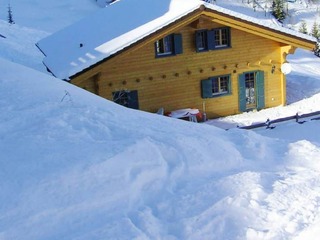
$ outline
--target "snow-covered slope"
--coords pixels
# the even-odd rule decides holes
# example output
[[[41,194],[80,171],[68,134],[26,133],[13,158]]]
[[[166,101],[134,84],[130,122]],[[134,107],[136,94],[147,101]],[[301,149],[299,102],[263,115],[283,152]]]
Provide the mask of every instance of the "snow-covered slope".
[[[37,30],[30,28],[24,27],[18,24],[9,25],[6,21],[0,20],[0,34],[4,37],[0,37],[0,56],[9,60],[10,61],[24,65],[40,71],[46,72],[46,69],[43,63],[42,64],[43,55],[36,46],[35,43],[49,34],[41,30]]]
[[[5,59],[0,59],[0,192],[0,240],[107,239],[231,239],[273,239],[317,239],[320,233],[320,179],[320,144],[319,131],[320,121],[316,120],[300,124],[294,122],[280,125],[273,130],[263,129],[248,131],[237,129],[224,130],[207,124],[197,124],[124,108],[69,84],[34,70],[40,69],[39,54],[30,44],[48,33],[41,31],[33,31],[18,25],[9,27],[2,25],[3,33],[10,41],[0,38],[0,56]],[[293,66],[293,73],[288,75],[288,94],[291,105],[259,112],[234,116],[231,122],[244,123],[258,121],[268,116],[280,116],[301,109],[318,110],[320,85],[318,59],[306,51],[299,51],[290,60]],[[66,21],[73,21],[72,15],[68,18],[68,8],[60,7],[60,1],[49,1],[48,4],[54,4]],[[232,0],[223,2],[224,6],[246,8],[246,4]],[[45,32],[56,24],[48,20]],[[23,37],[30,47],[23,47]],[[76,11],[79,18],[84,13]],[[231,119],[223,119],[225,125]],[[45,18],[45,12],[38,18]],[[42,3],[38,6],[50,6]]]
[[[1,60],[0,69],[1,74],[0,107],[2,114],[0,118],[0,159],[1,165],[0,186],[0,235],[1,239],[178,239],[286,239],[303,234],[319,221],[319,168],[320,151],[319,144],[306,139],[293,142],[267,138],[249,131],[233,130],[227,132],[208,125],[192,123],[128,109],[121,107],[66,83],[27,68]],[[319,127],[319,121],[309,126],[313,128]]]
[[[45,0],[47,1],[39,0],[20,0],[18,1],[0,1],[0,7],[2,10],[0,14],[0,19],[4,20],[8,19],[8,8],[9,3],[12,11],[13,19],[16,24],[25,26],[31,28],[48,32],[54,32],[63,28],[78,20],[87,15],[90,14],[99,9],[99,7],[96,3],[96,0],[69,0],[65,1]]]

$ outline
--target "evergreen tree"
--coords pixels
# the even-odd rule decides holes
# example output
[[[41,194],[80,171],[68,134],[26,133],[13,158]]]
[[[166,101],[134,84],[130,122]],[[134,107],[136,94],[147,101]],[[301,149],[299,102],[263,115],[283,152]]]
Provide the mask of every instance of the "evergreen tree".
[[[272,5],[272,15],[280,22],[282,22],[286,17],[286,15],[284,7],[284,0],[273,0]]]
[[[15,24],[14,20],[13,19],[12,10],[9,2],[8,9],[8,23],[11,24]]]
[[[299,32],[306,34],[308,34],[307,25],[305,21],[302,21],[299,28]]]
[[[311,35],[318,39],[319,39],[320,35],[319,26],[316,21],[315,23],[314,21],[313,27],[312,25]]]

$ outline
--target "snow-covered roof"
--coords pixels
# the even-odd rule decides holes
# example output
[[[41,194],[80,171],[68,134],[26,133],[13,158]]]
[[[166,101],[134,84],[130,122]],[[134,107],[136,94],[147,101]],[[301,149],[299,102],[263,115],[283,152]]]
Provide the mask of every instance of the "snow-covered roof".
[[[37,45],[45,55],[44,63],[56,77],[63,79],[68,79],[72,76],[107,58],[125,48],[177,20],[200,8],[202,5],[211,10],[239,19],[263,26],[289,35],[296,36],[309,41],[315,41],[312,37],[281,27],[273,25],[268,26],[260,20],[199,0],[163,0],[159,1],[151,0],[121,0],[104,8],[72,25],[45,38],[38,42]]]

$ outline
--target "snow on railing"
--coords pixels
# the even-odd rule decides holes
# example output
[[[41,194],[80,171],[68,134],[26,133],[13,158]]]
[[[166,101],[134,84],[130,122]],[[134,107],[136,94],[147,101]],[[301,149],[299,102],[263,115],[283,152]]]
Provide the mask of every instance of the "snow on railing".
[[[314,112],[308,113],[300,115],[297,112],[295,115],[281,118],[271,120],[269,119],[266,120],[266,122],[253,124],[252,125],[244,126],[237,126],[238,128],[243,129],[253,129],[257,128],[266,127],[266,129],[273,129],[277,126],[274,124],[295,120],[296,123],[302,124],[308,121],[320,120],[320,111],[316,111]]]

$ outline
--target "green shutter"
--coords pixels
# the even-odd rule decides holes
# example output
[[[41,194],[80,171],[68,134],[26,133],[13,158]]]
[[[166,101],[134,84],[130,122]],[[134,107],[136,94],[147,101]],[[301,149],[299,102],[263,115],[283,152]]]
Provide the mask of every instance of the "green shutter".
[[[173,34],[174,48],[174,53],[177,54],[182,54],[183,52],[182,38],[182,34]]]
[[[241,112],[245,112],[246,110],[246,95],[245,78],[245,74],[241,74],[240,76],[239,74],[239,84],[238,88],[239,98],[239,111]]]
[[[228,93],[231,94],[232,92],[231,85],[232,87],[231,81],[231,77],[232,76],[228,75]]]
[[[212,95],[212,79],[205,79],[207,80],[202,80],[201,82],[202,98],[210,98],[214,97]]]
[[[207,33],[207,41],[208,49],[210,50],[214,50],[215,48],[215,31],[213,30],[208,30]]]
[[[265,106],[265,101],[264,84],[264,72],[262,71],[258,71],[257,74],[256,80],[257,98],[257,109],[259,110],[264,108]]]
[[[131,91],[127,93],[128,95],[127,94],[128,98],[128,107],[131,108],[135,109],[139,109],[138,95],[138,91],[136,90],[132,91]]]

